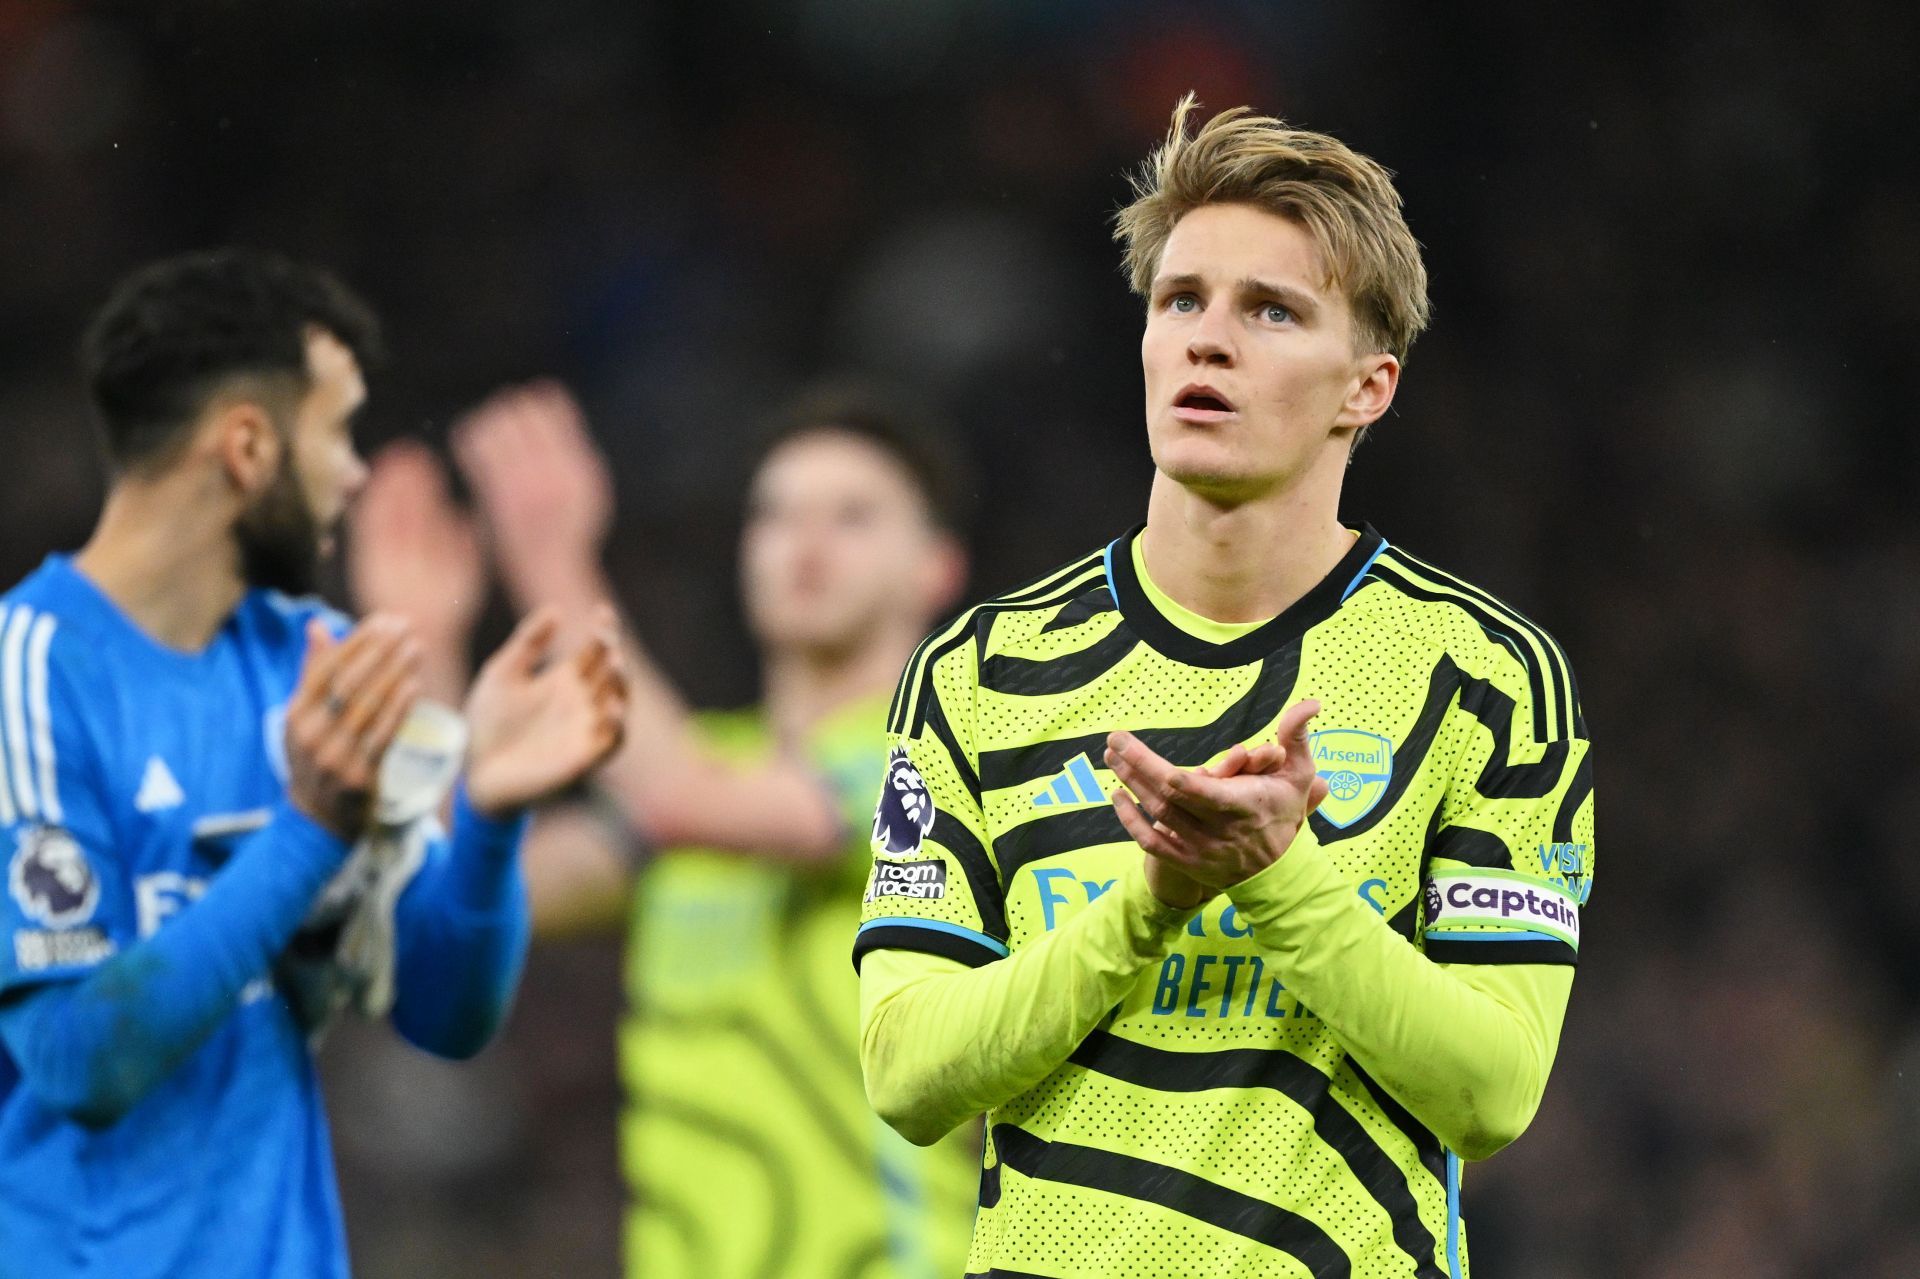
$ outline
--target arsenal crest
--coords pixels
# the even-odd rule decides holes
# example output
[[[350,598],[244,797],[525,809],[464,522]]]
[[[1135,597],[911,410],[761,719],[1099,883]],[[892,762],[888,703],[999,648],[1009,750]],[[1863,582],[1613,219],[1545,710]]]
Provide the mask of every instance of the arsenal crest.
[[[1317,811],[1319,815],[1338,828],[1347,828],[1368,814],[1383,797],[1392,778],[1393,744],[1384,736],[1356,729],[1329,729],[1310,734],[1309,742],[1317,774],[1329,784],[1329,795]]]

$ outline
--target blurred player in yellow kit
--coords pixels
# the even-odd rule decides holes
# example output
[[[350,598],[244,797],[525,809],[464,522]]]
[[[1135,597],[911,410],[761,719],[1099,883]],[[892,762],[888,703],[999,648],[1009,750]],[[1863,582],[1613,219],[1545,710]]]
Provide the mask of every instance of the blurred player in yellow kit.
[[[863,1091],[857,1047],[858,991],[844,944],[858,917],[890,695],[900,667],[929,624],[957,599],[966,571],[955,529],[955,474],[933,438],[868,396],[826,393],[795,406],[771,434],[752,479],[741,543],[741,591],[762,662],[763,699],[747,710],[694,715],[633,638],[629,739],[604,779],[616,822],[584,805],[536,820],[526,858],[536,929],[553,933],[627,917],[629,1011],[619,1031],[620,1069],[630,1098],[621,1126],[622,1163],[633,1195],[626,1233],[627,1272],[635,1277],[949,1279],[961,1271],[977,1192],[977,1134],[962,1130],[929,1151],[911,1146],[872,1114]],[[572,399],[554,383],[502,390],[455,429],[454,450],[487,525],[496,568],[515,609],[614,596],[599,563],[614,513],[610,476]],[[430,457],[416,449],[379,458],[363,504],[355,580],[400,609],[438,611],[439,621],[414,617],[440,668],[458,667],[472,619],[443,586],[475,578],[480,551]],[[654,623],[645,603],[630,599],[631,614]]]

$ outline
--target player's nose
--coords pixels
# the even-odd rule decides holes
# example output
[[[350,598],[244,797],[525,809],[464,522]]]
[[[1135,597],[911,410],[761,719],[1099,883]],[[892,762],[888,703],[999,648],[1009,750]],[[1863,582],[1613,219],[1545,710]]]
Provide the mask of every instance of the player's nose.
[[[1187,352],[1190,363],[1201,365],[1230,366],[1234,361],[1234,347],[1228,326],[1230,321],[1215,308],[1200,317],[1190,330]]]

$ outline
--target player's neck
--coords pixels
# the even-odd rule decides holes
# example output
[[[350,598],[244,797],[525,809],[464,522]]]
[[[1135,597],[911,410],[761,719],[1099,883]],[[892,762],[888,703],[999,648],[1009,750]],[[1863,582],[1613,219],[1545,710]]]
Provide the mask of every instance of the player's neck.
[[[148,481],[122,480],[110,490],[96,528],[73,562],[138,628],[161,645],[187,653],[203,650],[244,595],[245,586],[231,529],[205,502],[195,502],[167,480]]]
[[[1142,550],[1149,578],[1169,598],[1202,617],[1221,622],[1253,622],[1277,616],[1316,586],[1352,546],[1352,534],[1337,521],[1338,483],[1301,484],[1260,499],[1229,506],[1210,501],[1161,474],[1155,474]]]
[[[803,738],[822,721],[855,701],[885,694],[893,688],[919,636],[918,628],[892,625],[854,649],[831,651],[796,648],[764,650],[762,702],[769,723],[781,738]]]

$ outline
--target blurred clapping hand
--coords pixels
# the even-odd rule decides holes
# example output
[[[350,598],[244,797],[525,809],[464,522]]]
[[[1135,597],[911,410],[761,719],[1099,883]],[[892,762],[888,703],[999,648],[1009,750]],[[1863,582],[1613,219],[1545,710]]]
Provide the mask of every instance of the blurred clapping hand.
[[[567,389],[555,381],[543,380],[499,390],[467,414],[453,429],[453,453],[484,515],[497,571],[516,612],[523,614],[548,603],[574,612],[608,598],[599,559],[614,517],[614,489],[610,469],[591,438],[582,410]]]
[[[476,521],[452,500],[444,467],[425,444],[405,439],[383,448],[372,460],[369,477],[346,522],[348,586],[355,610],[363,616],[378,613],[398,615],[409,621],[425,652],[424,686],[429,696],[457,706],[464,692],[471,635],[487,596],[487,570]]]

